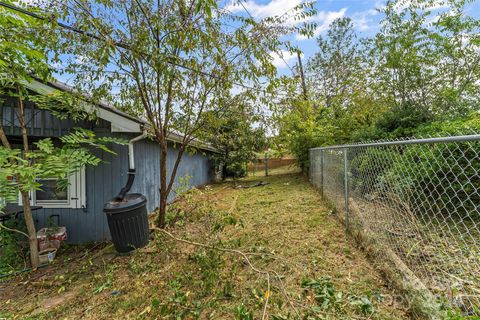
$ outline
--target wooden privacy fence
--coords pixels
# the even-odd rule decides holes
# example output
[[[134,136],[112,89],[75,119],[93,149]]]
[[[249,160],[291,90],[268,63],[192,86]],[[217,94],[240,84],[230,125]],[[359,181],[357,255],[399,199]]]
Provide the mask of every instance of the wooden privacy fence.
[[[265,170],[265,165],[269,169],[273,169],[286,166],[294,165],[297,159],[293,158],[271,158],[265,157],[267,158],[260,158],[256,159],[256,161],[248,164],[248,171],[256,171]]]

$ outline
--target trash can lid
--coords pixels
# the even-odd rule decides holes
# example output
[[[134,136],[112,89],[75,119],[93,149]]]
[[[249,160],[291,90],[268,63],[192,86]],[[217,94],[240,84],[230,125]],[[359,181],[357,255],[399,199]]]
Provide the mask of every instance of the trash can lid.
[[[147,200],[145,196],[141,194],[137,193],[126,194],[123,200],[119,200],[115,198],[113,198],[104,205],[104,212],[109,213],[118,213],[133,210],[144,205]]]

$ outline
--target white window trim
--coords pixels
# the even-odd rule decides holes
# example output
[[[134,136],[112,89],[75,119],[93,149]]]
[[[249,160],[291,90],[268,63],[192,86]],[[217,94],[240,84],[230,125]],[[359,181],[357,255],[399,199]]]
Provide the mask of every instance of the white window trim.
[[[69,179],[67,189],[66,200],[37,200],[36,195],[36,194],[38,190],[34,190],[30,193],[30,197],[32,204],[33,205],[37,205],[39,206],[53,208],[58,207],[62,208],[63,207],[70,207],[71,203],[70,197],[71,199],[72,192],[75,186],[74,185],[72,186],[73,179],[74,181],[73,174]],[[40,179],[43,181],[49,180],[52,181],[58,181],[58,179],[52,178],[51,178]]]
[[[40,206],[44,208],[61,208],[82,209],[86,207],[86,196],[85,169],[83,166],[79,171],[69,177],[68,196],[66,201],[37,201],[35,198],[35,190],[30,191],[30,204],[33,206]],[[22,198],[19,194],[19,198],[18,202],[20,206],[23,205]]]

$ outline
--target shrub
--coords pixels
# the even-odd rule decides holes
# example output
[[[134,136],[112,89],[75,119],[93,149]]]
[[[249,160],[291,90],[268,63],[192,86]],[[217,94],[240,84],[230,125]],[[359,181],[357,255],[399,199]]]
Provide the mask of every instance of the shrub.
[[[415,132],[416,135],[421,137],[432,136],[450,136],[463,135],[480,134],[480,112],[476,112],[469,115],[468,117],[441,121],[436,121],[429,124],[423,125],[418,127]]]
[[[435,212],[441,212],[447,215],[455,215],[462,218],[469,216],[478,218],[478,203],[480,203],[480,181],[478,177],[480,170],[480,163],[477,159],[480,155],[480,142],[463,142],[459,143],[444,143],[407,146],[402,155],[398,157],[385,173],[383,179],[395,188],[396,192],[401,195],[407,203],[415,202],[414,208],[422,212],[427,212],[435,207]],[[474,114],[468,118],[442,122],[437,122],[418,128],[417,132],[421,135],[449,136],[476,133],[480,132],[480,118],[478,114]]]
[[[480,163],[473,159],[478,158],[480,143],[458,143],[418,145],[409,146],[385,174],[383,179],[393,186],[402,199],[421,212],[427,212],[435,208],[434,212],[441,212],[447,215],[456,215],[460,217],[465,217],[474,214],[478,216],[477,206],[480,201],[480,180],[478,176],[480,169]]]
[[[351,162],[352,188],[359,191],[363,195],[370,193],[382,194],[386,192],[393,192],[413,209],[419,213],[434,212],[465,218],[465,217],[478,218],[478,203],[480,203],[480,181],[478,177],[480,170],[480,162],[476,159],[480,158],[480,142],[461,142],[457,143],[445,143],[384,147],[370,147],[357,150]],[[415,130],[417,136],[423,137],[432,136],[448,136],[472,134],[480,132],[480,116],[477,112],[465,119],[456,119],[448,121],[440,121],[421,126]]]
[[[231,162],[233,163],[228,163],[226,169],[226,175],[227,177],[240,178],[245,177],[247,173],[246,169],[246,165],[245,162]]]
[[[24,265],[24,261],[28,251],[26,247],[27,243],[27,238],[19,233],[3,230],[0,233],[0,273],[3,274],[12,272],[20,268]],[[24,224],[12,218],[4,223],[6,227],[26,232],[26,228]]]
[[[388,147],[369,147],[365,148],[357,149],[350,164],[350,171],[352,176],[351,183],[352,189],[358,191],[361,195],[365,195],[369,193],[383,191],[380,187],[384,173],[388,171],[396,158],[402,155],[397,150],[391,149]]]

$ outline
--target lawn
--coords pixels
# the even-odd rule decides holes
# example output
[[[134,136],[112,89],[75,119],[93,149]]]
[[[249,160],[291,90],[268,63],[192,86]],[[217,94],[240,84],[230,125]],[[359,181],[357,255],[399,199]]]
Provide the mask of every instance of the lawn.
[[[54,264],[35,272],[1,280],[0,291],[2,306],[0,317],[20,319],[197,319],[380,319],[408,319],[406,308],[394,292],[386,287],[381,277],[346,236],[341,224],[321,202],[317,193],[300,174],[277,169],[268,177],[255,176],[238,181],[235,186],[229,182],[192,190],[169,207],[167,233],[153,230],[150,245],[129,255],[117,256],[110,244],[66,247]],[[196,243],[191,244],[173,239],[170,235]],[[217,248],[228,248],[233,250],[222,251]],[[252,187],[262,181],[267,183]]]

